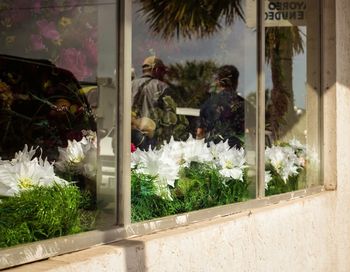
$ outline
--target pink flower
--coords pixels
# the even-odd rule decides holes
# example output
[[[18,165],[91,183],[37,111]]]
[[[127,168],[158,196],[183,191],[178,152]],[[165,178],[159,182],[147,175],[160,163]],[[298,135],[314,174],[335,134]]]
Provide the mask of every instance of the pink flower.
[[[136,151],[136,147],[132,142],[131,144],[131,153],[135,152]]]
[[[47,49],[45,45],[42,40],[42,36],[40,35],[32,34],[30,37],[31,42],[31,46],[34,51],[38,51],[40,50]]]
[[[28,8],[28,1],[26,0],[16,0],[11,2],[11,7],[3,12],[1,16],[3,18],[11,19],[10,20],[12,24],[17,25],[25,21],[30,15],[30,10],[26,9],[27,6]],[[20,7],[22,8],[17,8]]]
[[[56,30],[55,23],[51,21],[52,22],[49,22],[45,19],[37,21],[37,25],[39,29],[39,33],[44,37],[50,40],[56,41],[60,39],[60,35],[58,31]]]
[[[34,8],[34,12],[36,13],[40,13],[41,11],[41,0],[38,0],[34,2],[33,6]]]
[[[89,37],[90,38],[86,38],[83,43],[83,47],[87,53],[87,56],[90,62],[95,65],[97,64],[97,51],[96,42],[93,38]]]
[[[58,65],[63,68],[68,70],[73,73],[78,80],[83,80],[87,78],[92,75],[92,70],[88,67],[86,65],[86,57],[81,51],[76,49],[77,48],[69,48],[61,50],[58,62]]]

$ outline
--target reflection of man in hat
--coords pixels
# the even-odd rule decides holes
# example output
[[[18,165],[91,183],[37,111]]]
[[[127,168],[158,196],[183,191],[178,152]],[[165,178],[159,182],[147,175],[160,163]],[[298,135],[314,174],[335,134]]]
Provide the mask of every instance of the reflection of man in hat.
[[[157,125],[159,117],[157,113],[157,108],[161,107],[163,97],[168,94],[169,90],[169,86],[163,80],[166,73],[167,69],[162,60],[154,56],[150,56],[145,59],[142,66],[142,71],[143,75],[139,78],[132,80],[132,96],[133,126],[142,130],[143,129],[135,126],[134,125],[138,123],[134,121],[141,118],[142,118],[144,124],[150,118],[149,123],[155,122]],[[148,133],[151,135],[153,133]]]

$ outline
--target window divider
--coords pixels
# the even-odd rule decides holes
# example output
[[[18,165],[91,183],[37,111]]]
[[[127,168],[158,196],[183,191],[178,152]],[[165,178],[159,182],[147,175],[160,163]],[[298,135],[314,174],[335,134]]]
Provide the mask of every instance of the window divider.
[[[131,137],[130,133],[131,129],[131,64],[132,16],[132,1],[123,0],[117,2],[117,15],[119,18],[119,23],[120,27],[118,32],[117,51],[118,52],[117,69],[116,73],[118,85],[118,98],[117,105],[118,109],[116,113],[116,129],[117,133],[118,153],[116,162],[117,176],[116,183],[117,181],[117,224],[120,226],[128,226],[131,222],[131,189],[130,158],[131,154],[130,149]]]
[[[265,56],[265,31],[264,27],[265,9],[265,0],[258,0],[257,3],[257,65],[257,73],[258,77],[257,84],[257,109],[256,113],[257,127],[257,145],[257,154],[256,159],[257,171],[256,175],[257,179],[256,182],[257,186],[256,195],[257,198],[263,198],[265,195],[265,186],[264,182],[265,176],[265,74],[264,70]]]

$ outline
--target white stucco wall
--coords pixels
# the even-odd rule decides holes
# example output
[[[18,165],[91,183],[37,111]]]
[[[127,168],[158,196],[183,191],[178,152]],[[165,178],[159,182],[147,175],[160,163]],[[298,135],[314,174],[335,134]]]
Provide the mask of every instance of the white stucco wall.
[[[56,257],[49,260],[12,269],[12,271],[87,271],[196,271],[328,271],[349,271],[350,265],[350,218],[349,214],[350,198],[349,193],[326,192],[296,201],[283,203],[245,213],[187,227],[162,232],[157,234],[149,235],[113,244],[93,248],[79,252]]]
[[[332,114],[336,114],[337,159],[337,190],[316,195],[244,213],[190,226],[162,232],[112,244],[93,248],[79,252],[56,257],[48,260],[11,269],[11,271],[95,271],[214,271],[284,271],[310,271],[323,272],[350,271],[350,114],[350,0],[336,0],[337,67],[337,85],[336,108]]]

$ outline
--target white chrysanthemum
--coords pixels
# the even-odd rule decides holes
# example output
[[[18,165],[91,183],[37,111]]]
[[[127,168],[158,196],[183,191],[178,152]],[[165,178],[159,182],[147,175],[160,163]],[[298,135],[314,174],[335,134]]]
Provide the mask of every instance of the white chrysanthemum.
[[[174,186],[175,181],[178,177],[179,168],[179,164],[174,160],[170,157],[162,150],[151,150],[146,151],[142,151],[137,154],[139,156],[137,165],[137,171],[141,173],[146,174],[157,176],[157,182],[160,187],[167,185]]]
[[[270,171],[265,171],[265,176],[264,174],[265,180],[265,188],[267,191],[268,187],[268,183],[272,180],[272,176]]]
[[[67,184],[67,181],[60,178],[55,175],[53,165],[46,160],[42,160],[41,158],[36,158],[32,159],[32,155],[33,148],[28,152],[27,147],[21,152],[17,153],[18,156],[10,162],[6,162],[2,161],[0,165],[0,195],[5,196],[12,196],[22,190],[28,189],[35,185],[46,186],[50,186],[54,184]]]
[[[135,168],[140,164],[141,160],[141,155],[144,151],[140,150],[142,149],[137,148],[136,151],[132,152],[131,155],[131,168],[133,169]]]
[[[68,145],[66,148],[58,147],[59,155],[59,161],[75,164],[77,164],[81,162],[85,157],[84,147],[87,142],[85,138],[82,139],[84,140],[77,142],[76,140],[70,141],[72,140],[68,140]],[[84,143],[81,142],[84,141]]]
[[[80,173],[88,177],[94,177],[96,174],[97,167],[96,163],[97,159],[97,150],[93,138],[89,138],[83,137],[81,141],[72,140],[74,141],[68,140],[68,146],[65,148],[58,147],[59,155],[58,161],[55,164],[58,170],[63,171],[75,171]]]
[[[191,135],[185,143],[184,141],[183,150],[183,158],[186,166],[187,166],[192,162],[198,162],[202,163],[209,162],[213,161],[213,157],[210,150],[207,146],[207,145],[204,141],[204,139],[200,140],[193,139]]]
[[[295,138],[294,138],[287,143],[295,150],[300,150],[305,151],[305,146],[303,144],[302,145],[300,141]]]
[[[289,177],[297,174],[298,170],[301,166],[300,161],[292,147],[288,146],[283,147],[279,146],[273,146],[270,148],[268,147],[265,151],[265,156],[266,162],[270,163],[281,177],[286,182]]]
[[[222,152],[218,154],[218,164],[220,169],[219,171],[222,176],[232,178],[234,179],[243,181],[243,171],[245,167],[246,162],[243,148],[239,149],[233,148],[230,149]]]
[[[25,144],[24,149],[21,151],[16,152],[15,155],[14,159],[12,160],[13,162],[18,161],[30,161],[33,157],[34,156],[37,149],[38,148],[31,147],[31,148],[28,152],[28,148],[27,144]]]
[[[167,154],[168,156],[174,160],[179,164],[180,164],[183,162],[183,158],[184,152],[183,153],[184,147],[184,143],[180,141],[175,141],[173,137],[172,136],[169,142],[169,143],[163,145],[162,147],[163,153]]]
[[[228,151],[230,148],[229,143],[228,145],[228,140],[224,141],[226,142],[220,141],[219,143],[215,144],[214,142],[210,142],[209,144],[210,146],[210,150],[212,155],[214,159],[218,158],[218,157],[220,153]]]
[[[267,147],[265,151],[265,158],[267,162],[271,163],[272,166],[278,171],[280,170],[283,165],[284,160],[286,159],[286,155],[282,147],[278,146],[273,146],[271,147]]]
[[[299,166],[295,164],[292,160],[286,160],[284,164],[280,171],[280,174],[283,180],[286,181],[290,176],[294,176],[294,175],[298,174],[298,172]]]

